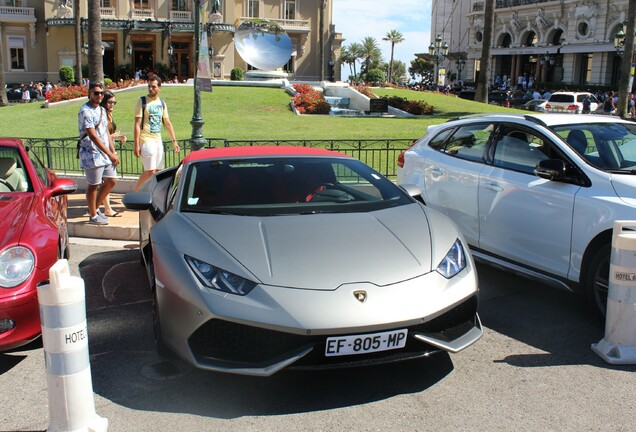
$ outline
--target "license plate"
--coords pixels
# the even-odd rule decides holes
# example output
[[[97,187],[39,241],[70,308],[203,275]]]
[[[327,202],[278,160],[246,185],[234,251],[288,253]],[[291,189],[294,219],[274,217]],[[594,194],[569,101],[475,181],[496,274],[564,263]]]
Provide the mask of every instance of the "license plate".
[[[325,356],[335,356],[352,355],[369,353],[403,348],[406,344],[407,329],[399,329],[385,332],[361,335],[346,336],[328,337],[326,343]]]

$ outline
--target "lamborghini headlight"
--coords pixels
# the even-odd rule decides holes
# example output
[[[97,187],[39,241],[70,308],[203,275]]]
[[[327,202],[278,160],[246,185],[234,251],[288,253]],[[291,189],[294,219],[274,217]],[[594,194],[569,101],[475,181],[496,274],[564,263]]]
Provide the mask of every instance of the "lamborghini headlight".
[[[464,249],[459,239],[457,239],[444,258],[437,267],[436,271],[446,278],[449,279],[456,275],[466,267],[466,258]]]
[[[34,267],[34,255],[28,248],[21,246],[15,246],[7,249],[0,253],[0,287],[7,288],[12,288],[19,285],[29,278],[33,271]]]
[[[191,269],[202,283],[209,288],[228,293],[240,295],[247,295],[256,285],[256,283],[202,261],[185,255],[185,259]]]

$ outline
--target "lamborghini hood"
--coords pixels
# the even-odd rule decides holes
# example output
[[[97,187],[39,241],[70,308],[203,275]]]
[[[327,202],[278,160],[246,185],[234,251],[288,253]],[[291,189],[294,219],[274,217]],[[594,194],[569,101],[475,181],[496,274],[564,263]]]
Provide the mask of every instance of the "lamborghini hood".
[[[427,217],[421,206],[414,204],[374,212],[364,213],[288,215],[262,217],[225,215],[183,214],[214,242],[228,253],[263,284],[306,289],[332,290],[345,283],[369,282],[380,286],[412,278],[430,272],[432,267],[431,236]]]

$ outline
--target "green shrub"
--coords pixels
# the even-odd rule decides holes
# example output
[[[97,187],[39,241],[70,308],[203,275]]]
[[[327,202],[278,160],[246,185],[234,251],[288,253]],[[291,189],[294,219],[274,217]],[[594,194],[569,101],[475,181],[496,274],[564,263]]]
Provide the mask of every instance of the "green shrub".
[[[61,66],[59,70],[59,74],[60,80],[64,83],[70,83],[74,82],[74,71],[73,67],[65,65],[66,66]]]
[[[230,77],[231,81],[242,81],[244,72],[240,67],[236,67],[231,70]]]
[[[387,100],[389,105],[393,107],[409,113],[415,115],[428,115],[433,114],[433,107],[424,101],[410,101],[405,98],[397,96],[384,96],[383,99]]]
[[[107,86],[113,82],[112,79],[108,78],[105,77],[104,80],[104,85]]]
[[[118,69],[115,74],[115,78],[118,80],[120,79],[125,80],[132,79],[134,76],[132,65],[130,63],[126,64],[120,65]]]
[[[157,62],[154,67],[154,72],[163,80],[161,81],[167,82],[170,78],[170,74],[171,72],[169,66],[163,63]]]
[[[379,69],[371,69],[366,75],[366,81],[369,83],[381,83],[385,81],[386,81],[386,77],[385,72]]]

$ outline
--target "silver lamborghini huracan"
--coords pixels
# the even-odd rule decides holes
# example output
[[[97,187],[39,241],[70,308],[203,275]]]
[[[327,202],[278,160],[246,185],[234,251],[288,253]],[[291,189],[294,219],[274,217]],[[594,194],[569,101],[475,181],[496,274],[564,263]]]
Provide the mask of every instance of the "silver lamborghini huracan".
[[[392,362],[428,356],[439,351],[458,352],[475,342],[484,334],[477,314],[478,290],[474,263],[462,236],[449,218],[421,204],[416,188],[399,187],[357,159],[326,150],[297,147],[235,147],[195,151],[189,154],[178,166],[158,173],[137,192],[126,194],[124,203],[128,209],[140,210],[140,247],[153,295],[153,318],[157,350],[163,354],[172,352],[195,367],[222,372],[267,376],[285,368],[332,368]]]

